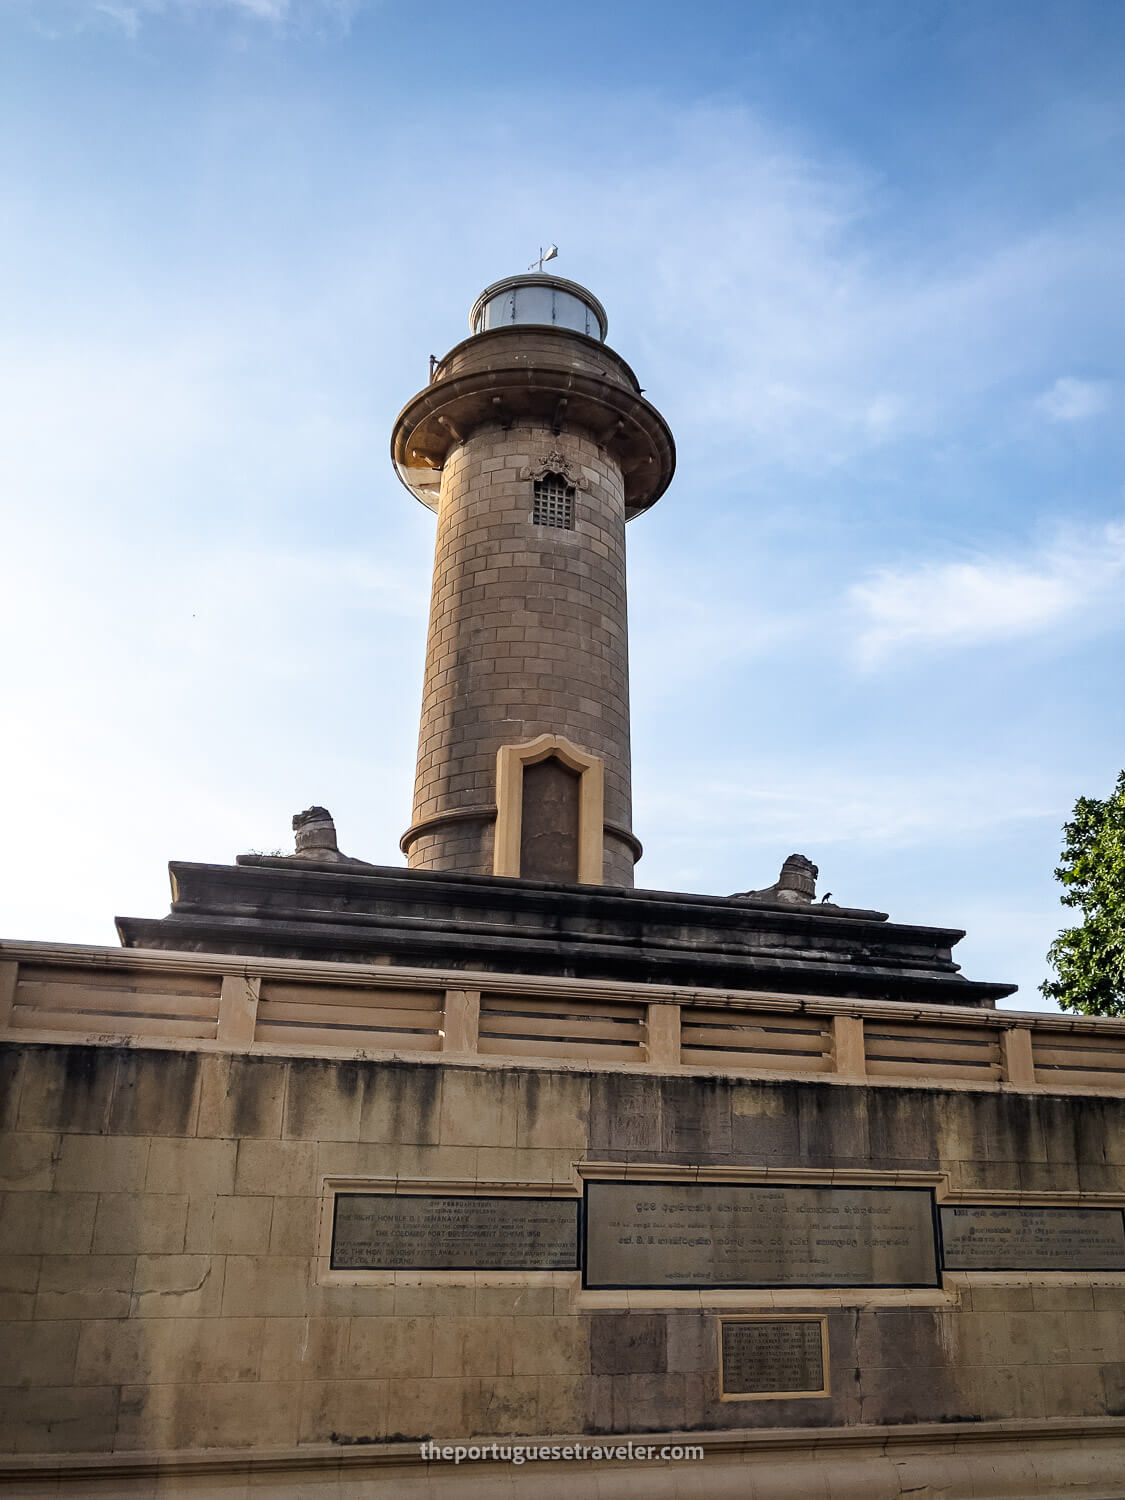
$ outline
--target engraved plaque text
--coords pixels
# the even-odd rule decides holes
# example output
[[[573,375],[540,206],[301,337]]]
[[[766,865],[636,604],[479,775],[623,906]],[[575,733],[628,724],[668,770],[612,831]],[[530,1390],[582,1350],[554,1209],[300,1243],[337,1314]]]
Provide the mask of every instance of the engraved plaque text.
[[[578,1264],[578,1201],[537,1198],[341,1193],[336,1198],[331,1260],[332,1269],[477,1269],[534,1270],[575,1269]]]
[[[932,1286],[938,1283],[931,1193],[925,1190],[748,1185],[591,1182],[587,1187],[586,1283],[589,1287]]]
[[[968,1205],[941,1207],[944,1266],[949,1269],[973,1270],[1125,1270],[1125,1219],[1120,1209],[1086,1208],[1049,1208]]]
[[[739,1396],[799,1394],[827,1394],[826,1364],[823,1335],[824,1325],[820,1319],[791,1320],[756,1319],[752,1320],[721,1320],[721,1396]]]

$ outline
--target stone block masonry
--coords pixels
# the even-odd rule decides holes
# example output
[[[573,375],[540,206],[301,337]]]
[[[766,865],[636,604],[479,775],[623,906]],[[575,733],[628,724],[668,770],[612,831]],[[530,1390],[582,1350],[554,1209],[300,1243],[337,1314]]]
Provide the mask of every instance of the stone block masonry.
[[[604,344],[606,317],[593,295],[570,281],[531,273],[493,284],[477,301],[490,315],[471,319],[474,334],[431,365],[431,383],[409,401],[394,423],[390,449],[399,477],[418,499],[439,513],[412,826],[400,843],[415,871],[544,879],[564,885],[630,886],[641,845],[632,837],[624,529],[626,521],[652,506],[669,485],[676,465],[673,436],[626,363]],[[497,755],[546,738],[565,743],[589,771],[577,833],[566,800],[545,795],[543,780],[497,777]],[[525,850],[520,821],[525,791],[534,810],[535,837]]]
[[[1125,1413],[1122,1343],[1125,1277],[1106,1274],[947,1275],[943,1287],[908,1293],[858,1289],[627,1294],[583,1291],[579,1272],[324,1275],[322,1215],[328,1181],[422,1182],[441,1192],[499,1183],[528,1192],[576,1192],[576,1163],[616,1163],[636,1174],[682,1168],[800,1174],[941,1174],[953,1193],[1006,1202],[1070,1194],[1120,1200],[1125,1191],[1125,1098],[957,1092],[808,1082],[628,1076],[619,1072],[285,1057],[84,1045],[14,1044],[3,1051],[6,1134],[0,1207],[0,1440],[8,1454],[256,1449],[483,1436],[841,1428],[907,1424],[1109,1418]],[[722,1401],[717,1379],[717,1314],[720,1310],[787,1310],[827,1316],[832,1385],[824,1400]]]
[[[531,424],[504,429],[494,423],[478,429],[449,455],[442,477],[413,821],[423,827],[407,844],[412,868],[491,874],[497,749],[549,733],[563,736],[605,762],[605,823],[627,830],[631,827],[624,487],[620,467],[590,436]],[[533,480],[520,476],[551,452],[559,453],[570,472],[583,477],[588,487],[575,489],[573,530],[532,523]],[[604,883],[631,886],[633,855],[630,843],[608,828],[605,839]],[[428,829],[429,820],[456,815]]]

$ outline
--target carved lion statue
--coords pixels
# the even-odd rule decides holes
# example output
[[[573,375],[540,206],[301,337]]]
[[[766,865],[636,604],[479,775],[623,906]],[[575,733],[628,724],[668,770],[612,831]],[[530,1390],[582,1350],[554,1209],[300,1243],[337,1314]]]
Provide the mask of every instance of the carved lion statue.
[[[819,872],[818,867],[804,855],[793,853],[784,862],[777,882],[771,887],[734,894],[730,899],[807,905],[813,902],[816,892],[816,882]]]

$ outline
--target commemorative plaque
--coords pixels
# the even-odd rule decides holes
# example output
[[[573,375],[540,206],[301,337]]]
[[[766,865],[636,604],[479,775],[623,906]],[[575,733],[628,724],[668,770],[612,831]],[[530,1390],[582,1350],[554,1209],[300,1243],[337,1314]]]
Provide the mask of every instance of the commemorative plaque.
[[[720,1319],[720,1394],[723,1399],[799,1396],[823,1396],[828,1394],[828,1375],[825,1345],[825,1321],[820,1318],[779,1319],[779,1318]]]
[[[754,1185],[591,1182],[587,1185],[585,1285],[592,1288],[626,1288],[834,1286],[914,1287],[938,1285],[932,1196],[928,1190]]]
[[[1096,1270],[1125,1271],[1125,1219],[1120,1209],[1063,1207],[1050,1208],[967,1205],[941,1207],[941,1220],[944,1266],[951,1270]]]
[[[574,1199],[388,1194],[339,1193],[336,1198],[331,1253],[332,1269],[486,1270],[574,1270],[578,1264],[578,1202]]]

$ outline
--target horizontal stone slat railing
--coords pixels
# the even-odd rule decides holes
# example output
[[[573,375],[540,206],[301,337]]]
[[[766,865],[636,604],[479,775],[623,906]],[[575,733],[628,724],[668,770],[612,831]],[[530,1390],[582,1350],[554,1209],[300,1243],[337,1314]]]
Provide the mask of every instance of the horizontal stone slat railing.
[[[463,1063],[609,1067],[625,1071],[812,1077],[842,1082],[929,1083],[937,1086],[1125,1092],[1125,1020],[744,991],[725,991],[585,980],[140,950],[0,943],[0,1039],[336,1055],[401,1055]]]

